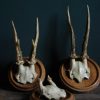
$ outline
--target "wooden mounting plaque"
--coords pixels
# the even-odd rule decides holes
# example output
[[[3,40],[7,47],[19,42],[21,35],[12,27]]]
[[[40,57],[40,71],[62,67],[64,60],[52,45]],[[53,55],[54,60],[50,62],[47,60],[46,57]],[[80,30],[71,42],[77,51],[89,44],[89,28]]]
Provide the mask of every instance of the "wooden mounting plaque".
[[[88,65],[90,69],[90,78],[88,79],[84,79],[82,82],[78,83],[74,78],[73,80],[69,78],[69,73],[70,63],[69,65],[70,59],[67,59],[61,64],[59,72],[60,77],[65,86],[75,92],[81,92],[79,93],[86,92],[90,91],[94,89],[99,85],[100,81],[100,71],[99,67],[92,59],[88,58]]]
[[[75,100],[75,96],[71,93],[68,91],[66,91],[67,97],[63,99],[60,100]]]
[[[18,66],[15,64],[11,66],[10,67],[9,71],[8,72],[8,76],[9,80],[13,87],[17,89],[17,90],[26,91],[31,91],[39,87],[38,77],[39,78],[41,78],[41,80],[44,80],[46,75],[46,71],[43,64],[40,60],[36,59],[36,61],[35,68],[38,75],[37,76],[33,81],[32,83],[22,84],[18,82],[17,81],[15,77],[16,73],[17,69],[18,71]],[[25,58],[26,61],[28,58]]]
[[[67,97],[66,98],[62,98],[59,100],[75,100],[75,96],[71,93],[67,91],[66,90]],[[41,96],[36,96],[35,93],[32,93],[31,98],[30,96],[30,100],[49,100],[45,98],[41,98]]]

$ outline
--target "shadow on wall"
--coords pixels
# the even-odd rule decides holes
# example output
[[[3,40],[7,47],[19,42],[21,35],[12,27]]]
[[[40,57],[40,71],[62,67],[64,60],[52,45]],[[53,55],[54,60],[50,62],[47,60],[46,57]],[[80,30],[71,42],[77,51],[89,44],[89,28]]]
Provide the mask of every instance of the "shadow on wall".
[[[7,65],[7,64],[5,64],[5,62],[3,61],[0,62],[0,88],[8,90],[12,88],[12,86],[10,84],[8,79],[8,68],[11,66],[12,63],[9,64]],[[3,62],[4,62],[4,63]],[[3,63],[3,64],[2,64]]]
[[[59,21],[59,18],[56,14],[55,16],[50,17],[48,24],[49,22],[49,24],[47,28],[46,37],[44,41],[45,44],[43,48],[44,48],[43,55],[44,53],[44,58],[45,60],[43,61],[47,61],[45,67],[47,72],[47,76],[49,74],[53,79],[55,82],[59,83],[59,78],[60,80],[59,73],[59,69],[61,60],[63,60],[63,59],[68,57],[69,48],[68,50],[70,43],[69,44],[70,37],[69,30],[65,30],[68,28],[68,22],[66,25],[66,21],[64,19],[62,20],[60,19],[62,21]],[[66,55],[67,53],[67,57]]]
[[[14,61],[14,63],[16,58],[15,53],[15,49],[13,39],[11,36],[13,36],[9,34],[11,34],[11,31],[8,30],[11,30],[11,27],[7,27],[1,30],[2,36],[2,38],[0,38],[0,44],[2,48],[0,54],[0,58],[2,58],[0,61],[0,88],[9,89],[10,87],[10,85],[8,79],[8,68],[9,68],[11,63]],[[10,26],[10,24],[8,25],[7,23],[7,26]],[[7,29],[6,31],[4,30]]]

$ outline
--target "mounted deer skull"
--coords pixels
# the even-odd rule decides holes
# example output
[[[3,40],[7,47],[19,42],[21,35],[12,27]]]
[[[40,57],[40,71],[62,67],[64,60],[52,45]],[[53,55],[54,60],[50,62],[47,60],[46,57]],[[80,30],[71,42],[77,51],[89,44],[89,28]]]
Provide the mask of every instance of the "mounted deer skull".
[[[36,33],[36,38],[35,40],[36,41],[32,40],[33,48],[35,49],[33,49],[30,61],[29,60],[27,61],[29,65],[30,66],[26,66],[25,63],[24,58],[23,60],[22,52],[20,46],[20,42],[18,37],[17,34],[13,20],[12,23],[14,33],[14,37],[16,48],[17,58],[17,62],[16,63],[18,66],[18,73],[16,74],[16,78],[18,82],[23,83],[21,84],[32,83],[34,79],[35,77],[36,79],[37,74],[35,70],[36,56],[36,52],[39,36],[39,25],[38,18],[37,18]]]
[[[87,51],[88,42],[90,29],[90,14],[89,7],[87,4],[87,13],[88,11],[87,22],[86,33],[85,33],[83,45],[82,50],[82,56],[79,57],[76,55],[75,46],[75,34],[72,26],[71,21],[69,10],[69,7],[67,11],[68,15],[68,20],[72,34],[71,40],[72,44],[71,47],[72,47],[71,51],[71,55],[70,64],[71,68],[69,74],[70,72],[70,78],[72,79],[76,78],[74,79],[77,79],[78,82],[83,82],[81,81],[85,78],[89,79],[90,75],[90,70],[88,66],[87,59],[88,58]],[[81,59],[79,60],[77,60],[77,58]]]
[[[67,96],[65,90],[63,89],[61,89],[58,87],[57,86],[52,80],[50,76],[48,76],[48,79],[47,79],[50,85],[43,86],[43,83],[41,79],[40,82],[40,88],[44,96],[50,100],[54,99],[55,100],[60,100],[61,98],[65,98]]]

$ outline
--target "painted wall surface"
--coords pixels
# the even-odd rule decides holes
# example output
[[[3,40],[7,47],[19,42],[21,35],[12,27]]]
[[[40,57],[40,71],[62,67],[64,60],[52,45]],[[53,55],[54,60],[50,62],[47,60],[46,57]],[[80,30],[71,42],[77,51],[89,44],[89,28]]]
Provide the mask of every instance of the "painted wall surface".
[[[88,51],[89,56],[92,58],[100,65],[100,48],[99,44],[100,36],[100,0],[0,0],[0,81],[1,87],[8,87],[8,82],[7,73],[11,63],[12,62],[16,61],[16,54],[14,41],[13,37],[11,21],[13,20],[15,24],[18,35],[20,39],[22,51],[24,56],[28,56],[30,53],[31,48],[32,44],[32,40],[35,36],[35,25],[36,17],[40,18],[39,19],[40,27],[40,36],[37,51],[37,58],[41,59],[41,60],[44,64],[47,71],[47,74],[50,74],[54,79],[56,81],[59,79],[58,72],[57,72],[59,68],[59,62],[70,55],[70,38],[71,34],[68,30],[67,9],[68,5],[69,6],[72,22],[76,36],[77,53],[81,54],[81,47],[83,35],[86,27],[87,5],[88,4],[90,8],[91,18],[91,26],[89,42]]]

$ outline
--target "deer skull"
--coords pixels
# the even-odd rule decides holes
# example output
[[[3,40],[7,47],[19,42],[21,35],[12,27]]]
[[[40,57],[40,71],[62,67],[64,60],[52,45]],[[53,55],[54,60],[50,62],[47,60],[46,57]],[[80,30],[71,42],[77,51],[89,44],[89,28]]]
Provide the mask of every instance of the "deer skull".
[[[52,80],[50,76],[48,76],[48,79],[47,79],[50,84],[50,85],[43,86],[43,83],[41,79],[40,82],[40,88],[44,96],[50,100],[55,99],[56,100],[60,100],[60,98],[65,98],[66,97],[66,93],[64,89],[61,89],[58,87],[57,86]]]
[[[69,9],[69,7],[67,12],[68,14],[68,20],[72,34],[71,40],[72,44],[71,56],[70,63],[70,72],[69,70],[70,77],[71,79],[75,79],[73,78],[77,79],[78,82],[83,82],[81,81],[85,78],[89,79],[90,75],[90,68],[88,67],[87,58],[88,57],[87,52],[87,48],[89,36],[90,26],[90,14],[89,7],[87,4],[87,13],[88,11],[87,24],[86,31],[83,44],[82,52],[82,56],[78,57],[76,54],[75,47],[75,34],[72,26],[70,16]],[[82,60],[77,60],[77,58],[80,58]]]
[[[31,59],[27,61],[29,65],[30,66],[27,66],[24,64],[25,62],[23,58],[22,53],[20,46],[20,42],[18,38],[14,23],[12,20],[12,24],[14,33],[15,44],[16,46],[17,60],[16,64],[18,65],[18,73],[16,74],[16,78],[18,82],[23,83],[21,84],[32,83],[34,79],[35,77],[36,79],[37,74],[35,69],[36,57],[35,59],[36,55],[36,50],[38,42],[39,36],[39,26],[38,17],[37,19],[37,24],[36,29],[37,33],[36,31],[36,37],[35,41],[33,40],[32,39],[33,48],[34,48],[32,52]]]

